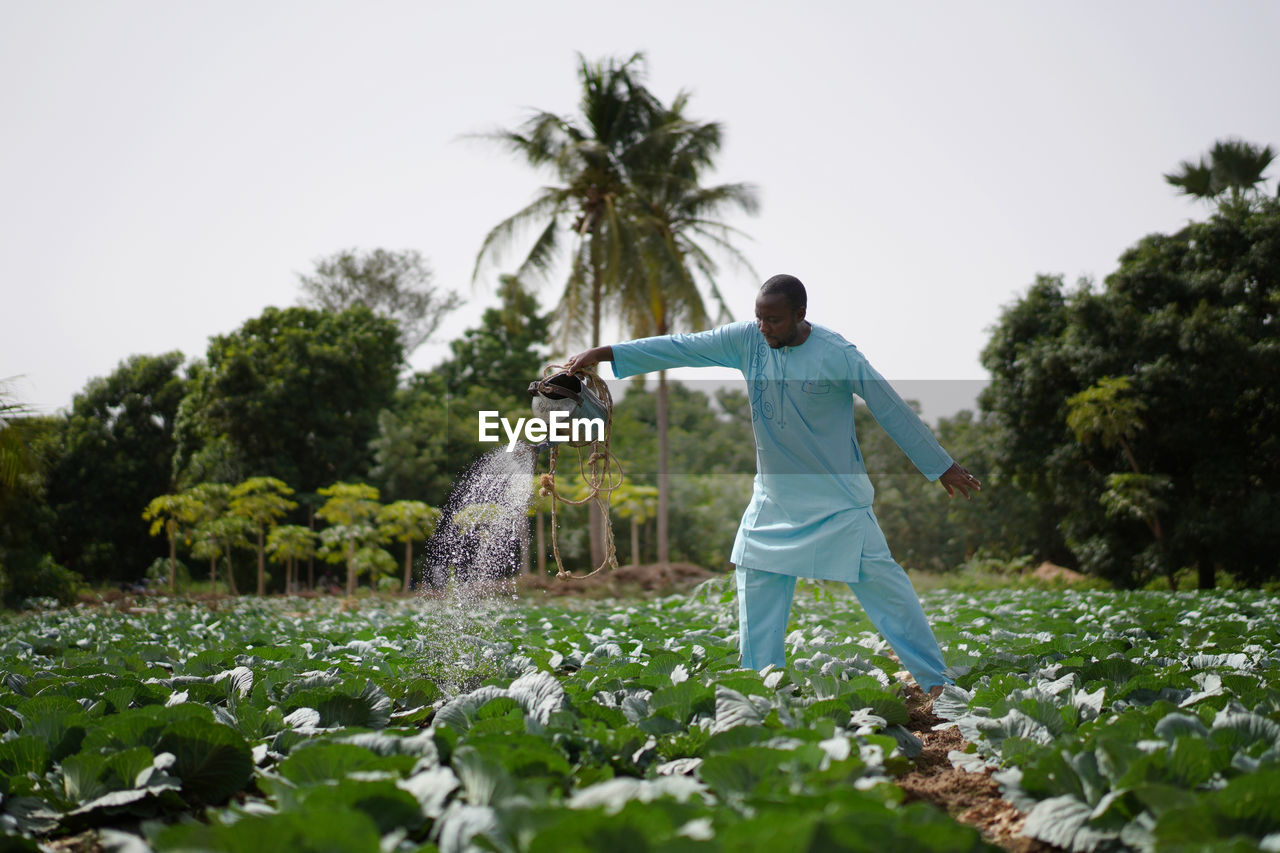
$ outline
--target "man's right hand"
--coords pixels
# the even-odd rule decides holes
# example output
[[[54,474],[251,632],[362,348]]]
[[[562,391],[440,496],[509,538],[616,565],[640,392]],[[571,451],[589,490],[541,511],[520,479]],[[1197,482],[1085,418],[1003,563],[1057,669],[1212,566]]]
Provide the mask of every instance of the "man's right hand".
[[[602,361],[611,361],[613,357],[611,346],[601,346],[589,349],[572,356],[565,364],[566,371],[571,374],[594,366]]]

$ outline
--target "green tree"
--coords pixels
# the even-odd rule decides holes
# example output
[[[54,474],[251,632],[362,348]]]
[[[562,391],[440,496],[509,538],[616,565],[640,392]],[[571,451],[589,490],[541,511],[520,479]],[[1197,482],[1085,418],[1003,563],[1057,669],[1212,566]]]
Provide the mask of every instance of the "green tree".
[[[610,298],[615,298],[624,278],[640,263],[641,239],[627,210],[633,171],[648,166],[644,159],[651,147],[645,144],[663,107],[644,85],[644,55],[637,53],[623,61],[612,59],[591,63],[579,55],[578,75],[581,88],[578,116],[564,116],[544,111],[535,112],[519,129],[496,132],[488,136],[534,168],[552,172],[557,182],[544,188],[530,204],[497,225],[487,235],[478,254],[473,279],[478,277],[485,261],[498,260],[525,228],[538,228],[538,234],[516,274],[522,279],[551,276],[566,248],[570,267],[557,310],[561,347],[567,350],[571,339],[585,338],[592,347],[601,344],[603,310]],[[602,514],[594,501],[589,509],[592,556],[598,566],[603,559]]]
[[[1165,180],[1185,194],[1200,200],[1210,201],[1219,200],[1225,195],[1228,202],[1235,204],[1260,197],[1260,186],[1264,180],[1264,173],[1276,156],[1270,145],[1259,147],[1239,139],[1228,139],[1215,142],[1206,159],[1203,155],[1198,162],[1183,161],[1177,171],[1165,175]]]
[[[173,352],[158,356],[136,355],[125,360],[108,377],[92,379],[74,398],[70,412],[62,419],[57,452],[48,470],[47,498],[57,517],[56,559],[92,580],[132,580],[140,578],[151,563],[164,553],[137,521],[153,497],[172,492],[175,420],[188,383],[178,374],[184,359],[181,353]]]
[[[244,517],[232,514],[224,514],[201,521],[192,531],[192,556],[211,559],[210,590],[216,592],[217,577],[214,562],[219,555],[224,558],[225,574],[229,591],[233,595],[239,595],[239,587],[236,580],[232,552],[234,548],[252,547],[254,531],[252,523]]]
[[[266,549],[273,561],[284,563],[286,567],[285,582],[286,594],[292,593],[296,577],[296,565],[299,560],[309,559],[316,553],[317,541],[316,535],[310,528],[298,525],[277,525],[271,529],[266,541]]]
[[[208,559],[210,563],[210,591],[217,593],[217,559],[224,556],[228,590],[234,595],[238,595],[231,556],[231,548],[238,547],[248,534],[247,521],[242,517],[229,515],[230,495],[231,487],[224,483],[201,483],[184,491],[198,506],[198,515],[189,536],[191,554],[198,559]]]
[[[36,416],[24,405],[6,396],[4,383],[0,383],[0,467],[7,469],[0,477],[0,597],[6,606],[17,607],[27,598],[52,597],[65,604],[73,603],[82,578],[56,562],[50,553],[56,544],[57,518],[47,499],[49,462],[58,456],[61,418]]]
[[[979,475],[983,485],[981,501],[950,500],[943,489],[924,478],[862,404],[855,409],[855,428],[862,455],[875,488],[874,512],[897,561],[905,567],[934,572],[947,572],[975,556],[1009,561],[1037,550],[1036,504],[1012,482],[997,464],[999,432],[989,418],[976,418],[968,410],[938,421],[935,431],[942,445]],[[918,411],[918,403],[907,401]]]
[[[1126,585],[1142,584],[1161,571],[1161,551],[1146,520],[1158,511],[1165,553],[1196,569],[1201,587],[1213,587],[1218,570],[1249,584],[1275,576],[1280,533],[1280,402],[1272,391],[1280,362],[1274,327],[1280,296],[1280,201],[1264,198],[1249,205],[1223,205],[1205,222],[1191,224],[1175,235],[1149,235],[1127,251],[1103,288],[1084,286],[1065,293],[1060,280],[1044,278],[1004,313],[982,358],[994,378],[982,401],[1001,427],[1004,463],[1049,513],[1056,514],[1063,539],[1083,568]],[[1128,377],[1124,398],[1146,425],[1141,443],[1081,442],[1071,429],[1071,399],[1109,377]]]
[[[149,503],[142,513],[143,520],[151,521],[149,532],[153,537],[164,533],[169,543],[169,587],[171,595],[177,593],[177,540],[181,534],[185,536],[186,528],[199,520],[203,509],[202,504],[188,493],[160,495]]]
[[[443,378],[448,392],[453,397],[464,396],[470,387],[478,385],[501,394],[513,402],[528,407],[527,387],[530,382],[541,377],[550,320],[541,313],[537,297],[526,289],[516,276],[502,275],[498,290],[501,301],[499,307],[486,309],[479,325],[464,332],[462,336],[450,343],[451,357],[432,370]]]
[[[375,464],[369,478],[391,499],[414,499],[441,506],[447,500],[455,477],[495,445],[479,443],[476,418],[480,410],[491,410],[518,417],[530,415],[527,384],[541,375],[548,320],[539,313],[537,300],[514,277],[504,276],[501,285],[502,304],[485,311],[480,324],[450,343],[452,357],[427,373],[416,373],[396,395],[394,403],[379,415],[379,432],[371,445]]]
[[[1041,541],[1047,539],[1056,544],[1060,540],[1051,533],[1046,536],[1040,528],[1043,523],[1036,502],[1013,482],[1012,476],[999,464],[1001,432],[990,415],[977,416],[967,410],[939,419],[936,432],[942,445],[956,458],[963,459],[970,469],[977,472],[982,484],[982,500],[964,501],[949,499],[937,484],[922,480],[916,472],[912,480],[926,498],[943,507],[945,523],[953,532],[949,552],[939,564],[942,569],[954,568],[959,562],[976,556],[1008,561],[1034,554],[1040,549],[1048,559],[1061,558],[1058,554],[1040,548]],[[912,536],[906,534],[890,539],[894,544],[909,542]]]
[[[1119,447],[1131,471],[1107,474],[1106,489],[1098,498],[1110,516],[1129,516],[1140,520],[1149,527],[1159,553],[1160,563],[1169,581],[1171,589],[1177,590],[1175,568],[1165,560],[1163,532],[1159,515],[1163,505],[1162,493],[1169,485],[1168,478],[1143,473],[1130,444],[1136,434],[1145,428],[1142,415],[1147,405],[1130,393],[1129,377],[1102,377],[1092,386],[1067,399],[1067,424],[1080,444],[1087,445],[1097,439],[1105,449]]]
[[[533,550],[536,554],[536,573],[540,576],[547,575],[546,554],[546,544],[547,538],[545,526],[547,516],[553,511],[554,498],[548,489],[544,486],[541,474],[535,474],[532,483],[532,497],[526,514],[534,519],[534,545]],[[526,565],[526,570],[532,570],[531,565]]]
[[[29,407],[12,398],[9,380],[0,380],[0,490],[8,490],[17,488],[23,475],[33,473],[39,467],[36,457],[17,421],[27,418],[33,414]]]
[[[744,184],[703,185],[704,174],[712,169],[721,146],[722,130],[718,123],[693,121],[684,115],[689,95],[682,91],[671,106],[652,118],[653,128],[645,135],[625,204],[626,215],[634,221],[642,262],[631,266],[616,294],[625,324],[633,337],[668,334],[683,329],[702,329],[712,322],[701,292],[704,288],[720,306],[720,319],[727,319],[727,310],[716,283],[718,268],[713,257],[723,253],[756,276],[748,261],[733,244],[735,230],[723,222],[724,215],[733,209],[754,214],[759,206],[754,189]],[[657,557],[659,563],[669,562],[669,468],[667,379],[665,370],[658,372],[657,415],[658,460]]]
[[[670,559],[717,566],[727,560],[738,518],[750,496],[749,482],[755,471],[755,448],[747,397],[741,390],[716,389],[713,397],[686,383],[669,383],[669,437],[670,469],[679,473],[670,479],[673,490]],[[626,475],[634,484],[656,487],[658,482],[657,393],[635,383],[615,405],[611,450],[619,457]],[[654,525],[642,521],[642,552],[656,552]],[[744,493],[742,486],[744,476],[749,484]],[[705,505],[709,502],[719,504],[713,509]]]
[[[406,593],[412,588],[412,558],[414,541],[425,539],[431,536],[441,515],[440,510],[420,501],[401,500],[382,506],[378,511],[377,519],[383,535],[387,539],[404,543],[405,547],[404,577],[402,589]]]
[[[6,551],[18,549],[28,552],[33,559],[52,548],[54,541],[55,518],[46,500],[48,457],[56,457],[60,418],[35,416],[29,407],[10,397],[8,383],[0,381],[0,564],[4,564]]]
[[[356,551],[385,541],[375,522],[380,508],[378,489],[363,483],[337,483],[316,491],[328,500],[315,514],[332,526],[321,532],[322,545],[319,553],[329,562],[347,562],[347,596],[354,595],[359,567],[355,561]]]
[[[651,486],[638,485],[625,480],[612,496],[612,509],[625,519],[630,520],[631,536],[631,562],[634,567],[640,565],[640,540],[639,531],[642,524],[656,515],[658,507],[658,489]]]
[[[272,476],[307,492],[339,479],[365,476],[370,462],[369,443],[376,433],[378,413],[392,402],[403,353],[395,323],[359,305],[337,313],[301,308],[269,308],[231,334],[211,338],[206,364],[194,374],[192,391],[183,401],[179,419],[178,467],[187,483],[199,477],[242,479],[251,476]]]
[[[536,169],[551,171],[559,183],[545,187],[531,203],[496,226],[486,237],[478,255],[473,279],[478,277],[485,261],[497,261],[524,229],[533,226],[540,231],[516,274],[523,280],[531,276],[548,277],[556,267],[564,240],[570,238],[570,269],[558,310],[565,348],[586,319],[591,346],[600,344],[602,312],[607,298],[622,279],[636,242],[620,206],[627,198],[629,176],[661,105],[643,84],[644,56],[638,53],[623,61],[611,59],[593,64],[580,55],[578,73],[581,89],[578,116],[567,116],[537,111],[516,130],[498,131],[487,136]]]
[[[357,548],[350,558],[350,565],[357,576],[366,576],[370,578],[370,584],[373,589],[393,591],[399,584],[394,577],[397,567],[395,559],[379,546],[381,539]]]
[[[756,458],[748,399],[744,391],[701,383],[673,382],[669,384],[669,441],[671,469],[691,475],[754,474]],[[651,387],[633,384],[614,406],[612,449],[619,457],[629,478],[639,484],[656,486],[658,466],[657,417],[657,394]]]
[[[420,253],[412,250],[396,252],[378,248],[369,252],[347,249],[317,260],[314,275],[299,275],[307,306],[334,314],[359,305],[395,322],[400,330],[400,340],[406,357],[431,338],[444,318],[463,303],[456,292],[442,290],[432,283],[433,273]]]
[[[510,397],[481,384],[472,384],[457,396],[450,393],[443,377],[434,372],[418,372],[397,392],[394,404],[379,415],[379,435],[370,443],[375,461],[369,477],[388,498],[422,500],[433,505],[443,505],[450,495],[455,479],[469,468],[480,455],[495,449],[499,445],[479,442],[477,417],[481,410],[499,411],[503,417],[528,417],[530,413],[527,394],[521,399]]]
[[[265,564],[265,542],[267,529],[274,526],[278,520],[297,506],[297,502],[287,499],[294,491],[280,480],[269,477],[253,477],[234,486],[230,492],[230,512],[246,519],[255,527],[257,535],[256,549],[257,553],[257,595],[264,595],[266,579]]]

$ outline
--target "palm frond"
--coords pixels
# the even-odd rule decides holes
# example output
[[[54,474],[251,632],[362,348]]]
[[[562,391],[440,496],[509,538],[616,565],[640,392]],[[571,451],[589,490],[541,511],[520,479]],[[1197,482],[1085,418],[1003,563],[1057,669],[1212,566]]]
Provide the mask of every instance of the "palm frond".
[[[1199,163],[1184,161],[1180,164],[1180,170],[1176,172],[1165,174],[1164,178],[1170,184],[1180,189],[1184,194],[1199,198],[1212,198],[1221,190],[1215,190],[1211,167],[1202,158]]]
[[[683,90],[666,106],[646,88],[647,65],[642,52],[625,58],[590,61],[580,53],[577,58],[580,98],[574,117],[536,111],[515,130],[485,135],[531,165],[555,171],[559,185],[545,188],[535,202],[498,225],[486,236],[477,260],[475,278],[483,262],[507,252],[523,230],[536,222],[540,231],[518,272],[548,277],[566,247],[563,237],[572,234],[572,247],[567,253],[569,272],[558,307],[556,333],[565,347],[582,335],[604,306],[633,333],[672,331],[675,324],[705,325],[710,302],[722,317],[728,309],[716,281],[719,269],[712,256],[725,256],[736,265],[750,266],[734,241],[744,234],[723,222],[724,214],[736,211],[754,214],[759,208],[755,189],[748,184],[703,185],[702,178],[713,166],[724,137],[721,124],[694,120],[686,114],[691,95]]]
[[[522,264],[517,268],[516,277],[523,280],[548,278],[559,250],[560,217],[553,215],[534,243]]]
[[[1164,175],[1165,180],[1184,194],[1200,199],[1211,200],[1228,193],[1233,200],[1245,200],[1260,193],[1260,186],[1265,179],[1265,173],[1275,158],[1275,152],[1269,145],[1260,147],[1241,139],[1226,139],[1215,142],[1208,154],[1208,159],[1202,156],[1198,162],[1182,161],[1178,170]]]
[[[555,188],[544,188],[539,196],[527,206],[498,224],[487,234],[478,253],[472,275],[473,285],[478,279],[482,268],[486,261],[498,262],[526,230],[543,218],[548,218],[554,221],[565,207],[566,199],[562,190]]]

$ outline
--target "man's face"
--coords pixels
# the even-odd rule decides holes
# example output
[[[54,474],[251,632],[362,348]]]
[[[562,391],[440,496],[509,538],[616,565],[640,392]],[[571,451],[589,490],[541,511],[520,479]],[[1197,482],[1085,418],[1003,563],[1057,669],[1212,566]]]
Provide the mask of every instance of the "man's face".
[[[755,304],[756,323],[769,346],[775,349],[791,345],[797,339],[805,314],[804,308],[792,309],[786,297],[780,294],[758,297]]]

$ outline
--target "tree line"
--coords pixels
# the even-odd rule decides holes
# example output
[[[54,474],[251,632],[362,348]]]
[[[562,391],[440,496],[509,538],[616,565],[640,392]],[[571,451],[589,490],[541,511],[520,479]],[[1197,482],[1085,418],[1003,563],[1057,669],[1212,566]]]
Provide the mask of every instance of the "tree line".
[[[394,581],[395,564],[380,546],[396,540],[404,546],[402,589],[409,590],[413,579],[413,550],[415,542],[432,535],[440,514],[439,510],[420,501],[403,500],[382,505],[376,488],[363,483],[335,483],[316,492],[324,501],[312,516],[329,524],[317,534],[315,526],[279,523],[298,503],[290,498],[294,490],[274,477],[253,477],[234,485],[204,482],[181,492],[155,497],[141,514],[150,524],[151,535],[163,535],[168,543],[168,587],[171,592],[178,591],[178,549],[180,541],[194,558],[208,559],[210,590],[218,590],[218,562],[223,560],[225,582],[232,595],[239,592],[231,559],[232,548],[251,548],[256,556],[256,595],[267,593],[266,559],[284,565],[283,590],[315,589],[314,558],[346,563],[346,594],[353,595],[359,576],[368,576],[374,586],[383,587],[383,579]],[[307,562],[307,578],[304,585],[296,571],[303,560]]]
[[[514,274],[498,276],[498,304],[450,344],[450,357],[430,370],[404,375],[407,354],[437,331],[460,297],[438,285],[419,252],[346,250],[322,259],[301,280],[302,304],[265,310],[233,331],[211,338],[203,358],[188,362],[181,353],[131,356],[108,376],[91,380],[64,414],[38,417],[0,394],[0,579],[7,603],[73,588],[76,576],[97,584],[134,582],[159,560],[168,583],[177,582],[179,546],[235,589],[285,590],[307,551],[346,565],[348,591],[357,577],[391,577],[389,507],[414,505],[419,530],[478,454],[476,411],[527,412],[526,385],[573,342],[599,343],[603,316],[617,317],[636,336],[708,326],[715,320],[717,256],[743,262],[723,214],[756,209],[750,186],[705,184],[722,137],[719,124],[689,119],[685,93],[666,105],[645,88],[643,56],[579,63],[579,115],[534,114],[521,128],[487,135],[554,179],[529,206],[495,226],[478,252],[476,274],[501,259],[525,225],[533,225],[534,240]],[[978,408],[938,422],[942,443],[984,477],[985,490],[974,502],[955,502],[921,479],[863,410],[856,424],[877,489],[876,513],[904,565],[944,571],[970,559],[1044,558],[1131,587],[1192,572],[1202,587],[1224,578],[1253,585],[1276,577],[1280,503],[1280,409],[1273,390],[1280,355],[1276,310],[1280,297],[1280,202],[1265,191],[1272,150],[1229,139],[1165,178],[1209,207],[1208,217],[1173,234],[1139,240],[1102,285],[1043,276],[1001,314],[982,358],[993,379]],[[749,414],[742,391],[698,392],[660,377],[653,388],[635,379],[615,407],[614,444],[630,475],[611,512],[629,529],[631,560],[724,565],[755,466]],[[560,549],[569,559],[599,565],[601,519],[567,509]],[[567,266],[567,279],[552,311],[542,309],[532,285]],[[268,581],[267,557],[283,561],[286,577]]]

